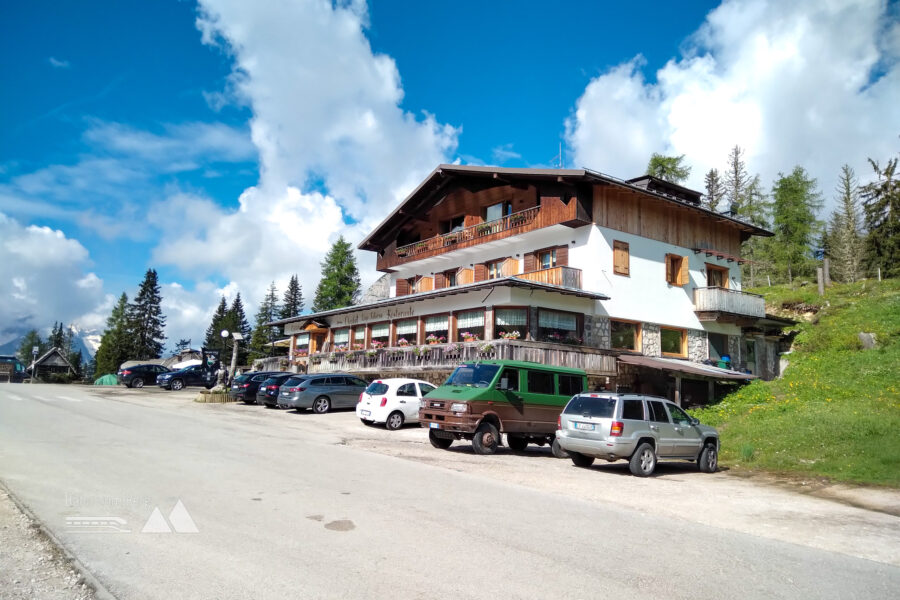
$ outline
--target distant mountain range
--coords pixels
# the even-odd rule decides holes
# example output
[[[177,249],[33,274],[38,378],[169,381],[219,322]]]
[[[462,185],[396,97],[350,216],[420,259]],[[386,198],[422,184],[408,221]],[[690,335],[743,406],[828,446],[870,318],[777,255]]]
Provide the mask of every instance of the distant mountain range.
[[[70,329],[73,333],[75,351],[81,351],[85,360],[93,358],[100,344],[101,336],[101,332],[96,330],[82,330],[74,326],[70,326]],[[0,346],[0,354],[15,354],[24,338],[25,333],[1,345]]]

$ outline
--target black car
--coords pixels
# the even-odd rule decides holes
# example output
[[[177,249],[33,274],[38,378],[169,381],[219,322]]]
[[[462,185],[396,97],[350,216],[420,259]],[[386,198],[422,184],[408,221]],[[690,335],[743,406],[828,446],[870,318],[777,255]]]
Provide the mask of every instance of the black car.
[[[203,386],[209,389],[215,385],[215,372],[206,368],[202,365],[193,365],[177,371],[172,371],[159,375],[156,380],[157,385],[163,388],[177,391],[182,389],[187,386]]]
[[[156,382],[158,375],[169,372],[169,368],[156,364],[142,364],[120,369],[117,373],[117,379],[119,384],[123,384],[128,387],[141,388],[147,383],[152,384]]]
[[[257,393],[261,383],[269,377],[280,372],[251,372],[245,373],[235,378],[230,388],[229,395],[232,399],[250,404],[255,403]]]
[[[269,376],[259,387],[256,398],[256,403],[262,405],[269,407],[277,407],[279,390],[280,386],[289,378],[297,374],[281,372]]]
[[[21,383],[24,379],[26,375],[25,365],[15,356],[11,355],[0,355],[0,381],[7,381],[11,383]]]

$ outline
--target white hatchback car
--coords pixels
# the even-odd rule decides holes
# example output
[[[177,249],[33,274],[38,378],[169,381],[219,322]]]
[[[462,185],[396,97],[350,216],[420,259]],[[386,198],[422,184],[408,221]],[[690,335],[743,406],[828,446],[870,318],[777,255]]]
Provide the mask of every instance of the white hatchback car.
[[[424,395],[436,388],[433,384],[420,380],[401,378],[374,380],[360,395],[356,410],[357,415],[364,424],[384,423],[388,430],[397,430],[406,422],[418,422],[419,402]]]

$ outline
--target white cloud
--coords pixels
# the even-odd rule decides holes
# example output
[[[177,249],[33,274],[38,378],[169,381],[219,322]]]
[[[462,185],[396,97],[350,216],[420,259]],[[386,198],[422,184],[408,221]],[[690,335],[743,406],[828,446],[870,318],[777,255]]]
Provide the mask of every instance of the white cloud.
[[[67,237],[60,231],[46,227],[26,226],[0,212],[0,338],[34,328],[42,330],[54,321],[74,322],[86,328],[101,326],[105,320],[105,313],[99,320],[100,308],[109,301],[103,292],[102,282],[93,272],[87,271],[90,262],[87,250],[76,240]]]
[[[52,67],[56,68],[67,69],[71,66],[69,61],[65,60],[58,59],[52,56],[48,58],[48,62]]]
[[[897,153],[900,122],[897,100],[900,96],[900,29],[896,8],[877,0],[832,0],[814,3],[793,1],[729,0],[710,13],[702,27],[686,42],[680,58],[673,59],[656,73],[656,83],[646,82],[640,72],[642,60],[639,56],[591,80],[567,124],[567,140],[575,152],[574,163],[626,178],[643,173],[651,153],[682,154],[693,168],[689,185],[701,190],[704,173],[712,167],[723,169],[729,149],[736,144],[746,149],[749,170],[761,174],[768,187],[780,171],[789,172],[798,163],[819,179],[820,188],[830,200],[841,164],[850,163],[864,179],[870,174],[865,158],[885,159]]]
[[[513,143],[508,143],[492,148],[492,155],[493,159],[496,164],[502,164],[510,160],[521,159],[521,154],[513,150]]]

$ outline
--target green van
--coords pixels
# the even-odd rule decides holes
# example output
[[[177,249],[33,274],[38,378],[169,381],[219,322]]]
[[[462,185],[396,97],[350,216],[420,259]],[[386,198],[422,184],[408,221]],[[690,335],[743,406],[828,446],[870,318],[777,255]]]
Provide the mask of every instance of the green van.
[[[569,400],[587,389],[587,378],[584,370],[550,366],[529,362],[501,360],[465,363],[457,367],[444,384],[420,400],[419,420],[421,425],[429,429],[429,438],[432,446],[447,450],[454,440],[469,439],[476,454],[493,454],[501,443],[501,433],[507,433],[507,445],[514,451],[523,451],[529,443],[550,444],[555,456],[562,458],[568,456],[558,445],[555,439],[559,415]]]

